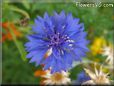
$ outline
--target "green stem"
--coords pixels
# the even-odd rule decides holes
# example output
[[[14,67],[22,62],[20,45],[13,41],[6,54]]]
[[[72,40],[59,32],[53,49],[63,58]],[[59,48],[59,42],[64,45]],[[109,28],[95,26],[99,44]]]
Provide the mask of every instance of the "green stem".
[[[18,8],[14,6],[10,6],[10,9],[17,12],[22,14],[23,15],[27,18],[30,18],[29,14],[25,11]]]
[[[8,26],[13,39],[15,44],[19,51],[19,52],[21,55],[22,60],[25,61],[26,60],[25,56],[26,58],[26,53],[23,48],[23,47],[19,41],[17,40],[15,35],[8,22]]]

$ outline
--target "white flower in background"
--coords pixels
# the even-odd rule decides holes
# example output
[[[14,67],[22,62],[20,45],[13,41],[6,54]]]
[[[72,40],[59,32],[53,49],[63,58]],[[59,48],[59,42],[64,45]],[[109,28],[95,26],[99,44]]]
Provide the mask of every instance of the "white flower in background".
[[[106,61],[108,64],[113,65],[114,59],[114,53],[113,49],[114,51],[113,46],[107,46],[103,48],[102,56],[103,54],[103,56],[107,56]]]
[[[91,79],[81,84],[86,85],[88,84],[93,85],[101,85],[108,84],[109,85],[110,84],[110,80],[108,78],[108,73],[103,73],[102,68],[102,66],[100,66],[99,71],[96,67],[96,66],[95,64],[94,71],[93,73],[91,70],[90,70],[86,68],[84,68],[85,72],[88,74]]]
[[[57,72],[53,74],[50,73],[50,70],[47,70],[45,74],[40,77],[44,78],[45,79],[41,82],[45,85],[65,85],[70,83],[71,81],[69,77],[69,73],[67,72],[62,71],[61,73]]]

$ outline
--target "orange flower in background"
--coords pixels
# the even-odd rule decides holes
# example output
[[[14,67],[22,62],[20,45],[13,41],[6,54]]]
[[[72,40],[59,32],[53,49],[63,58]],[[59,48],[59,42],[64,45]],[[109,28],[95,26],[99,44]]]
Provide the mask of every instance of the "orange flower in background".
[[[7,32],[5,33],[2,32],[2,42],[4,42],[6,40],[13,40],[12,36],[9,30],[9,25],[16,37],[21,37],[22,36],[21,32],[19,32],[13,23],[3,22],[5,23],[0,23],[0,26],[4,27],[2,28]]]
[[[46,74],[46,71],[41,70],[37,70],[34,72],[34,76],[37,77],[41,77],[41,76]]]

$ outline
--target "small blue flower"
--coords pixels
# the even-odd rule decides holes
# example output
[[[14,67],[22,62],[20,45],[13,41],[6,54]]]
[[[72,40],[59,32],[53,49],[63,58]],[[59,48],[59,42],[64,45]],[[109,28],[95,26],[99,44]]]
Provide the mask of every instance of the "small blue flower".
[[[78,74],[77,79],[78,80],[76,80],[78,84],[82,84],[84,82],[91,79],[89,78],[91,77],[87,76],[87,75],[83,70],[82,72]]]
[[[61,72],[62,70],[66,71],[67,70],[71,67],[73,61],[81,61],[81,58],[85,56],[85,55],[88,50],[87,46],[88,42],[85,37],[86,37],[86,32],[84,32],[84,25],[83,23],[79,23],[79,19],[77,18],[73,18],[71,13],[70,13],[67,15],[66,16],[64,11],[63,11],[59,14],[58,15],[55,11],[53,16],[50,16],[46,13],[45,13],[43,18],[39,16],[35,19],[35,23],[32,27],[33,34],[29,35],[28,36],[29,42],[28,42],[25,44],[27,52],[29,52],[27,56],[27,58],[31,58],[30,62],[35,62],[36,64],[36,66],[43,64],[44,64],[44,70],[52,68],[51,69],[51,73],[57,72]]]

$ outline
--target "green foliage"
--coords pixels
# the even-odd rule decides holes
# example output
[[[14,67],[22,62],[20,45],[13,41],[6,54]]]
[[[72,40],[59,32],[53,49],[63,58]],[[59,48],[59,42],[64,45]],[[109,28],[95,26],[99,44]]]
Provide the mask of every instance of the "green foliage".
[[[37,84],[39,80],[36,78],[35,78],[33,74],[36,69],[35,68],[33,65],[28,64],[28,60],[27,62],[23,62],[21,58],[20,59],[20,55],[16,47],[15,45],[14,47],[14,43],[10,42],[6,43],[4,43],[3,46],[3,67],[2,65],[3,69],[2,71],[3,71],[2,77],[3,75],[3,83],[6,84],[4,83],[14,84],[18,83],[23,84],[29,83],[34,84],[32,83]]]

